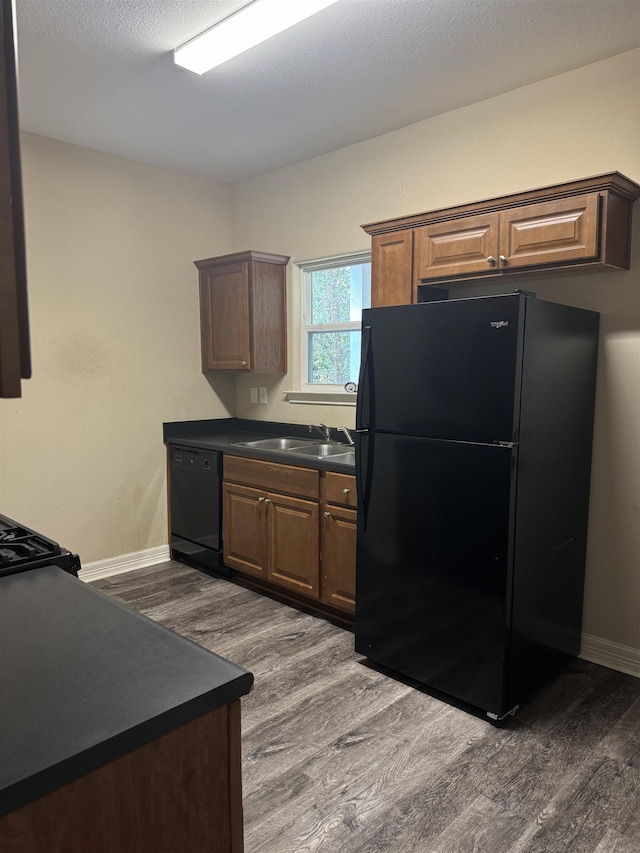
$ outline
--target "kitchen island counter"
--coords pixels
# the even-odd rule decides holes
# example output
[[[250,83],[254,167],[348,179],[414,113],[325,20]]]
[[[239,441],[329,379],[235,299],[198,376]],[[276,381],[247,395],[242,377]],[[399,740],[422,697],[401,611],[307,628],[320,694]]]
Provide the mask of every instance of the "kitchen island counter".
[[[2,696],[0,738],[0,821],[0,844],[15,843],[16,824],[10,822],[18,815],[20,830],[28,833],[28,809],[74,786],[76,799],[81,781],[140,754],[150,777],[136,794],[145,807],[136,807],[138,815],[143,814],[162,777],[162,767],[150,773],[149,752],[159,742],[165,751],[177,732],[188,732],[193,725],[206,734],[207,721],[228,708],[237,708],[237,778],[233,783],[239,796],[239,697],[251,691],[252,674],[133,611],[55,567],[46,567],[3,578],[0,582],[0,692]],[[198,772],[228,775],[228,766],[235,761],[228,748],[209,753],[221,767],[200,767]],[[226,716],[217,725],[228,742],[231,725]],[[132,795],[130,791],[111,780],[109,790],[119,789],[120,800]],[[20,835],[21,850],[39,850]],[[154,817],[167,833],[167,814]],[[95,824],[100,824],[99,803],[93,803]],[[187,756],[186,772],[196,776]],[[195,743],[191,761],[200,754]],[[178,779],[180,767],[170,768]],[[127,781],[132,778],[129,765]]]

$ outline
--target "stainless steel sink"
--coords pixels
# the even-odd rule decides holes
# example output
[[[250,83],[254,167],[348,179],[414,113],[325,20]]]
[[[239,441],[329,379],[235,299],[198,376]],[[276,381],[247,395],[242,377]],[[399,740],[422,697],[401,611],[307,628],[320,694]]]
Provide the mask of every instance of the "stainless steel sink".
[[[313,439],[308,439],[289,437],[275,437],[258,440],[237,442],[233,446],[239,446],[252,447],[267,450],[275,450],[286,451],[304,446],[308,446],[315,443]]]
[[[313,444],[301,447],[294,448],[289,451],[292,454],[308,456],[318,458],[322,458],[330,456],[341,456],[350,457],[354,455],[355,451],[347,445],[336,443],[324,443],[320,444]]]

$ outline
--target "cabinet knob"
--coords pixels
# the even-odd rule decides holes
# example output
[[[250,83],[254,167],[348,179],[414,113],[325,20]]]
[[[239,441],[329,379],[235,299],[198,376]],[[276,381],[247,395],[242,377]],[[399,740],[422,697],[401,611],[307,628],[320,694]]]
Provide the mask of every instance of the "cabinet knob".
[[[500,263],[505,264],[507,263],[507,259],[504,255],[500,255],[499,258]]]
[[[490,264],[495,264],[495,258],[491,255],[487,257],[487,262]]]
[[[328,511],[325,511],[323,514],[325,518],[329,518],[331,515],[332,514]]]
[[[348,495],[350,491],[350,489],[349,488],[345,488],[341,491],[343,491],[343,494]]]
[[[258,502],[265,502],[265,498],[262,496],[258,498]]]
[[[246,367],[248,363],[246,360],[241,361],[242,367]]]
[[[265,498],[264,497],[264,502],[268,504],[271,503],[271,499]]]

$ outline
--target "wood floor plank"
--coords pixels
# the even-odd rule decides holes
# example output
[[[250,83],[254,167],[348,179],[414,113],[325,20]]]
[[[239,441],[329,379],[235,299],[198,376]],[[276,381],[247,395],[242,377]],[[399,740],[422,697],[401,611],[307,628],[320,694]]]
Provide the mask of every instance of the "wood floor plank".
[[[616,724],[612,726],[600,745],[600,751],[605,754],[640,770],[640,698],[637,698],[620,718]]]
[[[496,729],[474,718],[474,723],[485,727],[482,731],[475,730],[460,752],[456,753],[439,773],[424,780],[420,786],[397,790],[385,814],[381,816],[381,826],[368,829],[361,841],[353,849],[353,853],[363,853],[374,843],[379,844],[381,850],[403,851],[423,848],[427,850],[435,840],[478,796],[483,795],[491,776],[493,763],[504,743],[513,737],[513,733],[502,729]],[[465,712],[456,709],[456,714],[464,716]],[[467,720],[461,719],[460,724],[464,726]]]
[[[171,562],[94,582],[95,586],[143,613],[254,672],[255,690],[242,700],[245,853],[535,853],[640,853],[640,680],[578,659],[558,677],[535,694],[514,719],[497,728],[477,715],[371,668],[353,649],[353,634],[220,578]]]
[[[509,850],[521,835],[526,822],[521,818],[502,809],[488,798],[482,796],[477,799],[455,819],[447,827],[429,846],[428,853],[493,853],[500,850]]]
[[[295,803],[285,800],[279,805],[273,802],[267,818],[250,837],[257,850],[275,838],[283,849],[307,846],[310,850],[318,840],[331,849],[350,849],[357,841],[354,831],[361,835],[372,822],[374,835],[377,823],[398,792],[423,787],[428,777],[437,775],[468,745],[468,732],[446,723],[446,717],[458,712],[440,702],[412,690],[392,704],[393,715],[388,708],[312,755],[296,768],[309,780],[306,790],[295,799]],[[251,824],[256,816],[256,804],[263,804],[265,797],[262,789],[245,801]],[[420,723],[419,727],[406,725],[412,714]],[[404,718],[406,726],[399,728],[389,724]],[[286,784],[286,775],[275,781],[278,789]],[[407,714],[408,705],[414,706]]]
[[[243,732],[248,780],[245,790],[249,793],[300,762],[334,740],[337,732],[346,731],[360,720],[364,720],[409,688],[399,684],[388,684],[389,679],[353,668],[338,680],[336,673],[327,673],[291,698],[283,697],[280,713],[263,724],[261,720],[249,721]]]
[[[486,792],[505,809],[526,816],[535,815],[546,807],[557,791],[570,785],[575,775],[594,753],[602,751],[605,736],[612,726],[624,715],[637,692],[637,680],[605,670],[594,673],[596,677],[591,689],[584,691],[572,704],[571,711],[556,719],[554,726],[549,728],[547,724],[519,727],[517,737],[505,745],[505,749],[496,758],[491,782]]]
[[[638,853],[640,846],[637,839],[629,838],[622,835],[614,831],[610,830],[606,832],[601,841],[595,849],[593,853]]]
[[[323,671],[328,674],[327,689],[333,688],[333,667],[347,664],[352,652],[344,638],[331,637],[323,639],[296,660],[296,665],[292,666],[289,659],[280,657],[273,649],[264,652],[267,659],[257,656],[252,660],[250,655],[235,654],[229,656],[254,672],[257,687],[245,701],[247,712],[254,705],[260,709],[256,719],[265,722],[278,715],[280,707],[289,705],[293,696],[306,689],[307,685],[317,682],[319,672]]]

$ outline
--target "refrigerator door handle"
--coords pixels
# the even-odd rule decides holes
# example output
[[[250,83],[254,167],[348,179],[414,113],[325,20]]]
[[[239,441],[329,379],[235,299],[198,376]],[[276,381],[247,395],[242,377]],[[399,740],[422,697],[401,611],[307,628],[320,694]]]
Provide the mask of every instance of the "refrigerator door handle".
[[[357,504],[361,511],[363,530],[366,531],[371,489],[371,484],[373,460],[372,445],[375,439],[373,435],[367,430],[361,430],[356,433],[356,490]]]
[[[372,328],[368,325],[363,325],[362,332],[361,360],[358,387],[356,417],[356,486],[358,506],[360,510],[363,527],[366,531],[369,503],[373,461],[372,446],[374,438],[370,431],[373,427],[375,411],[373,373],[371,359],[372,354],[371,343]]]
[[[362,333],[361,361],[356,406],[356,431],[369,429],[372,425],[372,414],[374,407],[372,372],[370,361],[371,355],[371,326],[363,326]],[[364,408],[366,404],[368,410],[365,418]]]

